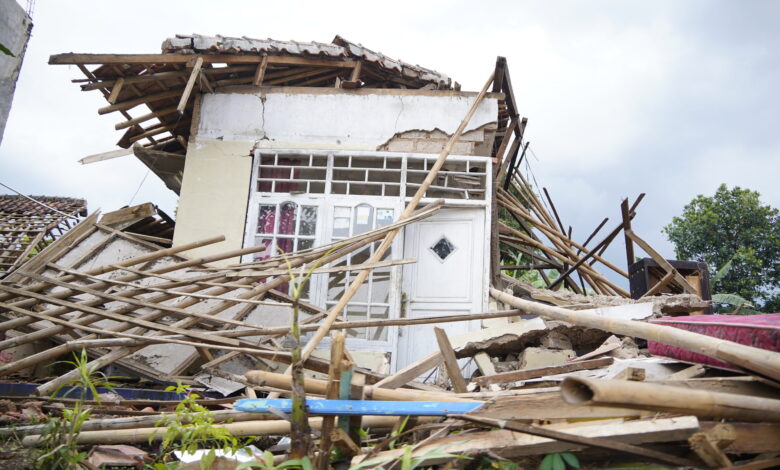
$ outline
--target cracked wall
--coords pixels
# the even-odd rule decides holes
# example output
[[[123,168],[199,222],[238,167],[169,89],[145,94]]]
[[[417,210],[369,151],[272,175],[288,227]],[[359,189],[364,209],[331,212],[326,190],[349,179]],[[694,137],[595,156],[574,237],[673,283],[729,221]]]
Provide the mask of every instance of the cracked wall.
[[[455,131],[476,97],[476,93],[416,90],[293,88],[248,88],[200,96],[195,114],[194,131],[188,147],[173,243],[179,245],[222,234],[227,241],[190,251],[191,256],[204,256],[242,247],[252,167],[252,155],[255,148],[359,150],[369,151],[387,150],[438,154],[449,136]],[[465,155],[489,155],[495,133],[495,120],[498,113],[497,97],[489,95],[480,105],[453,153]],[[412,141],[412,147],[405,151],[397,147]],[[216,263],[223,265],[237,262],[238,258]]]

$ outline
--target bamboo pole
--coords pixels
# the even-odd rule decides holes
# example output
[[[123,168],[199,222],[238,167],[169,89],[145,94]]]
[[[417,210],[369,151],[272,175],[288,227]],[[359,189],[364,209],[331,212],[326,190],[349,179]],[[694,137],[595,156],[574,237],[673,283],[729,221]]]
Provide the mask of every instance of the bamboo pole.
[[[370,386],[364,386],[367,399],[397,401],[476,401],[459,398],[454,393],[443,392],[432,392],[417,390],[400,389],[396,390]],[[264,385],[285,390],[290,390],[291,384],[291,375],[284,373],[283,374],[256,370],[245,373],[246,378],[251,384]],[[328,381],[307,378],[305,382],[306,392],[322,395],[326,395]]]
[[[780,353],[761,349],[668,326],[647,323],[638,321],[609,318],[581,311],[572,311],[557,307],[529,301],[512,296],[494,288],[490,288],[491,296],[500,301],[519,309],[551,319],[568,322],[578,326],[585,326],[605,330],[616,334],[637,337],[679,347],[725,361],[760,376],[768,377],[776,381],[780,381]]]
[[[80,444],[117,444],[146,443],[150,441],[158,441],[162,439],[166,429],[165,427],[148,427],[144,428],[89,431],[80,432],[75,441]],[[278,420],[258,420],[215,425],[214,427],[226,428],[235,437],[270,435],[284,435],[290,432],[290,421]],[[390,430],[397,423],[398,418],[394,416],[365,416],[363,420],[363,425],[374,430]],[[22,444],[27,447],[37,444],[41,440],[41,435],[29,435],[22,440]],[[315,429],[321,429],[322,417],[309,418],[309,425]],[[434,420],[429,417],[419,417],[418,422],[422,421],[429,422]]]
[[[499,201],[504,201],[504,207],[524,218],[536,226],[547,235],[556,237],[569,244],[581,251],[588,251],[584,246],[557,231],[553,231],[548,227],[533,219],[530,214],[521,207],[511,202],[506,195],[500,195]],[[628,273],[612,263],[597,254],[593,254],[592,257],[622,276],[628,278]],[[579,256],[573,250],[569,255]],[[513,207],[507,207],[510,203]]]
[[[130,346],[117,349],[89,363],[88,366],[94,369],[100,369],[110,364],[134,353],[146,346]],[[269,282],[256,286],[235,296],[236,299],[248,299],[256,297],[288,281],[290,275],[278,277]],[[77,371],[73,370],[38,387],[37,391],[38,395],[47,395],[60,386],[76,377]],[[339,258],[352,251],[373,241],[373,236],[362,240],[356,244],[343,246],[332,251],[328,255],[325,251],[325,257],[322,261],[323,264]],[[412,219],[420,219],[432,215],[443,204],[437,200],[430,208],[426,208],[407,220],[397,222],[393,225],[401,226],[410,223]],[[319,249],[290,263],[291,267],[295,268],[323,256]],[[183,319],[173,324],[172,327],[183,328],[188,328],[198,323],[201,319]],[[214,316],[228,308],[227,302],[224,301],[205,312],[205,315]],[[185,308],[199,301],[193,299],[183,303],[180,308]],[[233,289],[224,288],[219,294],[227,292]],[[343,241],[333,246],[345,245]],[[378,232],[374,237],[382,237]],[[307,360],[309,356],[304,356],[303,361]],[[161,336],[158,332],[153,336]],[[121,326],[125,326],[124,322]]]
[[[589,406],[608,406],[644,410],[687,414],[718,419],[728,419],[751,422],[780,422],[780,400],[703,390],[695,390],[660,384],[621,380],[602,380],[577,377],[567,377],[561,385],[561,394],[566,403]]]
[[[408,219],[419,205],[420,201],[436,177],[453,147],[464,131],[468,123],[475,113],[479,105],[485,97],[494,77],[494,73],[492,73],[457,129],[445,146],[423,182],[399,218],[399,220]],[[331,309],[319,328],[303,349],[302,356],[304,360],[308,358],[321,341],[328,333],[332,325],[369,275],[370,270],[366,269],[359,272],[355,279],[341,297],[336,305]],[[389,232],[368,262],[373,263],[380,261],[390,247],[393,241],[399,232],[399,228]]]

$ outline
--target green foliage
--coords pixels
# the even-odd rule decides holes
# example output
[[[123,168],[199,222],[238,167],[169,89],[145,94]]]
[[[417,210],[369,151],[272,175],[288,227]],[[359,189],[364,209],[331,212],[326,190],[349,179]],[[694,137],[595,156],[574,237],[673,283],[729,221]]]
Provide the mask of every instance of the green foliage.
[[[438,447],[416,457],[413,456],[413,447],[408,445],[402,448],[404,452],[400,457],[381,457],[368,460],[362,462],[349,468],[349,470],[360,470],[370,468],[385,468],[384,465],[392,461],[396,461],[400,462],[400,470],[412,470],[419,467],[425,460],[436,459],[467,459],[468,457],[451,454],[444,452],[442,447]]]
[[[241,470],[249,468],[259,468],[265,470],[277,470],[290,469],[313,470],[312,464],[309,458],[305,457],[301,459],[295,459],[287,460],[277,465],[274,462],[274,455],[268,451],[264,451],[262,460],[254,462],[245,462],[238,465],[236,470]]]
[[[89,367],[89,360],[86,350],[82,349],[80,356],[74,353],[74,361],[62,361],[72,366],[79,373],[77,378],[60,386],[51,396],[56,396],[63,387],[74,387],[66,395],[79,390],[80,395],[72,409],[64,408],[60,418],[53,418],[48,420],[41,435],[40,447],[44,449],[44,454],[36,460],[36,469],[70,469],[75,468],[86,458],[86,453],[79,450],[77,439],[83,424],[91,416],[91,410],[85,407],[83,403],[90,391],[94,400],[99,404],[98,388],[106,388],[113,391],[113,383],[101,372],[94,367]]]
[[[15,56],[6,46],[1,43],[0,44],[0,52],[8,56],[15,57]]]
[[[574,454],[567,452],[563,452],[561,453],[554,453],[546,455],[540,463],[539,470],[566,470],[567,465],[573,468],[580,468],[580,464],[578,459]]]
[[[201,448],[209,447],[210,449],[201,460],[200,465],[201,469],[209,468],[216,458],[215,448],[221,449],[227,453],[233,454],[244,448],[248,444],[249,440],[245,442],[233,436],[228,429],[222,426],[214,426],[214,417],[211,411],[196,402],[201,397],[194,393],[188,393],[188,386],[179,383],[175,386],[166,387],[165,391],[174,391],[179,394],[187,394],[178,404],[173,413],[164,417],[156,423],[155,427],[166,427],[162,437],[161,451],[157,462],[151,467],[156,470],[164,470],[177,467],[178,462],[171,462],[171,456],[176,450],[187,453],[192,453]],[[152,435],[148,441],[153,441],[156,435]]]
[[[670,241],[674,244],[677,258],[694,260],[706,262],[711,269],[711,291],[737,295],[766,312],[780,311],[780,213],[777,209],[761,203],[757,192],[737,187],[730,189],[723,183],[712,197],[698,196],[685,207],[681,216],[673,218],[672,222],[663,229]],[[715,271],[719,267],[721,272]]]

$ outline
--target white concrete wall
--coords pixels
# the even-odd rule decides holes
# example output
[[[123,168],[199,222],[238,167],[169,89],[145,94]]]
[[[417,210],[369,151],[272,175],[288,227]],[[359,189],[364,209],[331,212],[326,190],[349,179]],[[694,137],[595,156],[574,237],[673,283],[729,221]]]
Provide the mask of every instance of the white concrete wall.
[[[183,244],[216,235],[225,235],[227,241],[188,252],[189,256],[202,256],[242,248],[251,172],[251,155],[253,148],[329,149],[376,150],[401,131],[440,129],[449,134],[454,132],[476,97],[476,93],[440,92],[412,92],[408,90],[351,90],[312,88],[255,88],[250,92],[241,91],[202,95],[197,127],[188,148],[177,215],[174,244]],[[476,129],[497,120],[497,99],[489,98],[482,103],[466,130]],[[237,258],[217,264],[237,262]]]
[[[313,88],[266,88],[254,93],[220,93],[203,95],[201,115],[197,131],[198,139],[213,139],[257,141],[258,147],[281,148],[325,148],[359,150],[375,150],[398,133],[411,130],[433,130],[437,128],[451,135],[456,129],[476,97],[474,93],[411,93],[400,90],[348,90]],[[474,129],[495,121],[497,116],[497,99],[487,99],[481,104],[466,130]]]
[[[253,142],[245,141],[234,141],[230,142],[201,140],[197,139],[189,144],[176,219],[176,224],[173,243],[179,245],[219,235],[225,235],[226,241],[186,252],[188,257],[200,257],[241,248],[243,243],[245,220],[250,184]],[[217,263],[223,265],[238,261],[238,258]]]
[[[6,122],[10,111],[17,79],[32,26],[31,20],[22,7],[14,0],[0,0],[0,42],[15,55],[12,57],[0,52],[0,141],[1,143]]]

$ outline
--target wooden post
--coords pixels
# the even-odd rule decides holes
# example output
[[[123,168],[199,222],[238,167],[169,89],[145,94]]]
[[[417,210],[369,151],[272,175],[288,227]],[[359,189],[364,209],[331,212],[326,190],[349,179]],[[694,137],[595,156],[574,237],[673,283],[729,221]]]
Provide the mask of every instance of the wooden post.
[[[180,115],[183,114],[190,97],[191,93],[199,75],[203,64],[203,58],[199,55],[194,61],[191,73],[180,99],[177,107],[177,111]]]
[[[465,393],[468,391],[466,382],[461,373],[456,357],[446,333],[443,329],[434,326],[434,331],[449,378],[456,393]]]

